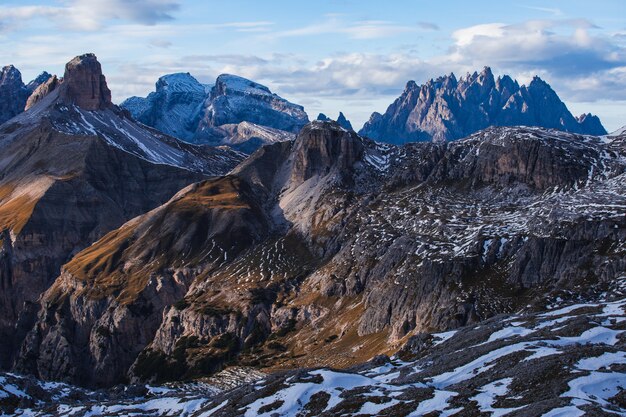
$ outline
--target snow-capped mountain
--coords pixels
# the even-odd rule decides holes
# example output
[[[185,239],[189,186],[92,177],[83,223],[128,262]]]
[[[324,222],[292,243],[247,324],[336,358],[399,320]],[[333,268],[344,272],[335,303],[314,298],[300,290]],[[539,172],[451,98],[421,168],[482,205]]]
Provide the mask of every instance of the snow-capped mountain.
[[[135,119],[162,132],[188,142],[193,142],[199,119],[207,93],[208,86],[203,85],[188,73],[177,73],[163,76],[156,82],[156,91],[149,94],[146,98],[138,97],[132,97],[124,101],[121,106],[129,111]]]
[[[62,82],[55,75],[40,85],[31,96],[28,109],[0,126],[0,283],[0,336],[5,342],[0,345],[0,366],[9,367],[23,336],[37,313],[34,303],[60,273],[60,268],[71,256],[130,219],[164,203],[182,188],[191,183],[228,172],[243,159],[243,155],[232,150],[190,145],[135,122],[123,111],[110,102],[111,96],[99,63],[92,53],[75,58],[67,64]]]
[[[0,72],[0,124],[1,124],[24,111],[28,98],[38,86],[44,83],[50,78],[50,74],[44,72],[26,85],[23,83],[20,71],[11,64],[2,68]]]
[[[171,74],[160,78],[156,85],[156,90],[146,98],[132,97],[123,102],[121,106],[129,111],[138,120],[163,132],[191,143],[205,143],[215,145],[227,145],[245,152],[252,152],[261,145],[286,140],[292,140],[297,132],[308,122],[308,117],[301,106],[293,104],[271,92],[267,87],[241,77],[225,74],[219,76],[212,88],[201,84],[189,74]]]
[[[596,135],[604,135],[606,131],[596,116],[588,114],[575,118],[551,87],[537,76],[526,86],[521,86],[507,75],[495,78],[490,68],[486,67],[480,74],[475,72],[457,80],[454,74],[433,79],[422,85],[409,81],[400,97],[390,106],[384,114],[374,113],[359,133],[376,140],[398,144],[415,141],[440,141],[453,140],[465,137],[490,126],[533,126],[557,129],[573,133]]]

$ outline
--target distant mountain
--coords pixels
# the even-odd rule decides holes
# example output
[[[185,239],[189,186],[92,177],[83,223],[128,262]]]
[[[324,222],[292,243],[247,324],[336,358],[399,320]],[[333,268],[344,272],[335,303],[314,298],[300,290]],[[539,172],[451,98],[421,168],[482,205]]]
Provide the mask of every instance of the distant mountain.
[[[336,121],[340,126],[348,130],[354,130],[351,123],[350,122],[341,111]],[[317,118],[317,120],[322,121],[332,121],[329,117],[322,113],[320,113]]]
[[[12,65],[2,67],[0,74],[0,124],[1,124],[24,111],[28,98],[38,86],[44,83],[50,78],[50,74],[44,72],[26,85],[23,83],[20,71]]]
[[[124,101],[121,106],[129,111],[135,119],[167,134],[188,142],[193,142],[202,106],[206,98],[208,87],[200,83],[188,73],[177,73],[163,76],[156,82],[156,91],[149,94],[146,98],[138,97],[132,97]]]
[[[99,63],[93,53],[74,58],[66,65],[63,80],[51,76],[32,93],[28,109],[0,126],[0,339],[0,366],[7,367],[19,345],[24,328],[28,328],[37,313],[35,302],[59,274],[61,266],[74,254],[128,220],[164,203],[182,188],[191,183],[214,176],[226,174],[243,159],[243,155],[230,149],[190,145],[135,122],[127,113],[111,103],[111,94]]]
[[[295,135],[309,120],[302,106],[291,103],[271,92],[267,87],[241,77],[225,74],[219,76],[214,86],[210,88],[200,83],[189,74],[170,74],[160,78],[156,84],[156,90],[145,98],[131,97],[120,105],[128,111],[139,121],[187,142],[229,146],[247,152],[253,151],[263,144],[295,139]]]
[[[418,85],[413,81],[409,81],[400,97],[390,106],[384,114],[374,113],[358,133],[376,140],[397,144],[416,141],[447,141],[463,138],[489,126],[533,126],[558,129],[566,132],[596,135],[604,135],[606,131],[597,117],[589,114],[575,118],[551,87],[538,77],[534,78],[528,86],[520,85],[507,75],[495,79],[490,68],[486,67],[480,74],[475,72],[457,80],[454,74],[430,80],[422,85]]]

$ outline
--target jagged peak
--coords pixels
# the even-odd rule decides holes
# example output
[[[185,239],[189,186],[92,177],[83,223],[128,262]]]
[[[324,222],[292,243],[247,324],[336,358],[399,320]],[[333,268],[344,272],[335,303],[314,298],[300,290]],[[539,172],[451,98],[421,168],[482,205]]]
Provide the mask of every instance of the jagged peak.
[[[39,86],[47,82],[52,76],[51,74],[46,71],[41,72],[36,78],[30,81],[26,86],[26,87],[31,93],[36,90]]]
[[[63,86],[60,96],[64,101],[78,106],[86,110],[94,110],[103,109],[112,105],[111,98],[111,93],[108,87],[99,62],[95,54],[91,53],[87,53],[74,58],[66,64],[63,80]]]
[[[413,80],[409,80],[406,85],[405,87],[405,91],[410,91],[418,88],[418,84]]]
[[[0,73],[0,84],[5,84],[9,82],[14,83],[22,83],[21,72],[13,65],[8,65],[3,67]]]
[[[62,83],[55,74],[54,76],[51,76],[46,80],[40,84],[33,90],[26,103],[24,111],[33,107],[36,103],[40,102],[43,98],[56,89]]]

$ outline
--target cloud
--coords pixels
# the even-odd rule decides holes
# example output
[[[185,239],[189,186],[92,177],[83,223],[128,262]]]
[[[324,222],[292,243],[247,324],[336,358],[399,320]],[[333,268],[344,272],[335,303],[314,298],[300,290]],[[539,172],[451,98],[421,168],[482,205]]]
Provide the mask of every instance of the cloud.
[[[393,22],[378,20],[363,20],[355,22],[349,22],[343,19],[341,15],[330,14],[326,16],[326,19],[320,22],[294,29],[273,32],[264,36],[264,39],[274,40],[286,38],[338,34],[346,35],[348,38],[362,40],[376,39],[390,37],[412,32],[416,32],[421,28],[420,25],[412,26],[407,26],[399,25]]]
[[[174,19],[173,13],[180,9],[180,1],[172,0],[68,0],[63,2],[59,2],[59,6],[34,6],[0,7],[0,27],[10,30],[21,26],[26,22],[33,19],[42,19],[51,21],[60,27],[78,30],[91,31],[101,29],[105,22],[112,20],[120,20],[147,25],[154,25],[160,22]]]
[[[453,33],[454,44],[447,55],[437,59],[441,63],[447,63],[457,67],[480,68],[485,65],[494,67],[501,71],[522,77],[538,74],[545,78],[556,88],[559,93],[570,99],[590,101],[600,98],[598,92],[602,90],[602,96],[609,94],[620,99],[626,99],[626,79],[623,75],[626,68],[626,49],[609,36],[602,34],[595,25],[584,19],[575,20],[533,20],[511,25],[492,23],[469,27],[458,30]]]
[[[535,6],[520,5],[517,7],[521,7],[526,9],[538,11],[546,13],[551,14],[555,17],[560,17],[564,16],[563,10],[556,8],[541,7]]]

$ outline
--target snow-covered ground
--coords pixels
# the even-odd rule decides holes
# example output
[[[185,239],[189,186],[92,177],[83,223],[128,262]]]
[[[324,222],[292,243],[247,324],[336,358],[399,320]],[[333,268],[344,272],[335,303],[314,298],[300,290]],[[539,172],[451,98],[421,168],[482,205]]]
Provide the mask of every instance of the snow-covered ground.
[[[10,374],[0,376],[0,403],[5,415],[30,416],[58,415],[69,416],[244,416],[347,415],[421,416],[433,412],[445,417],[471,412],[494,416],[574,416],[590,413],[625,415],[624,389],[626,383],[626,297],[616,299],[584,303],[556,308],[547,312],[494,318],[477,326],[431,335],[429,347],[418,352],[405,350],[388,360],[380,359],[352,371],[322,369],[276,374],[261,380],[255,375],[251,383],[232,389],[247,371],[233,371],[225,376],[235,382],[224,386],[222,391],[210,382],[161,386],[133,387],[113,393],[87,391],[63,384],[40,382]]]

